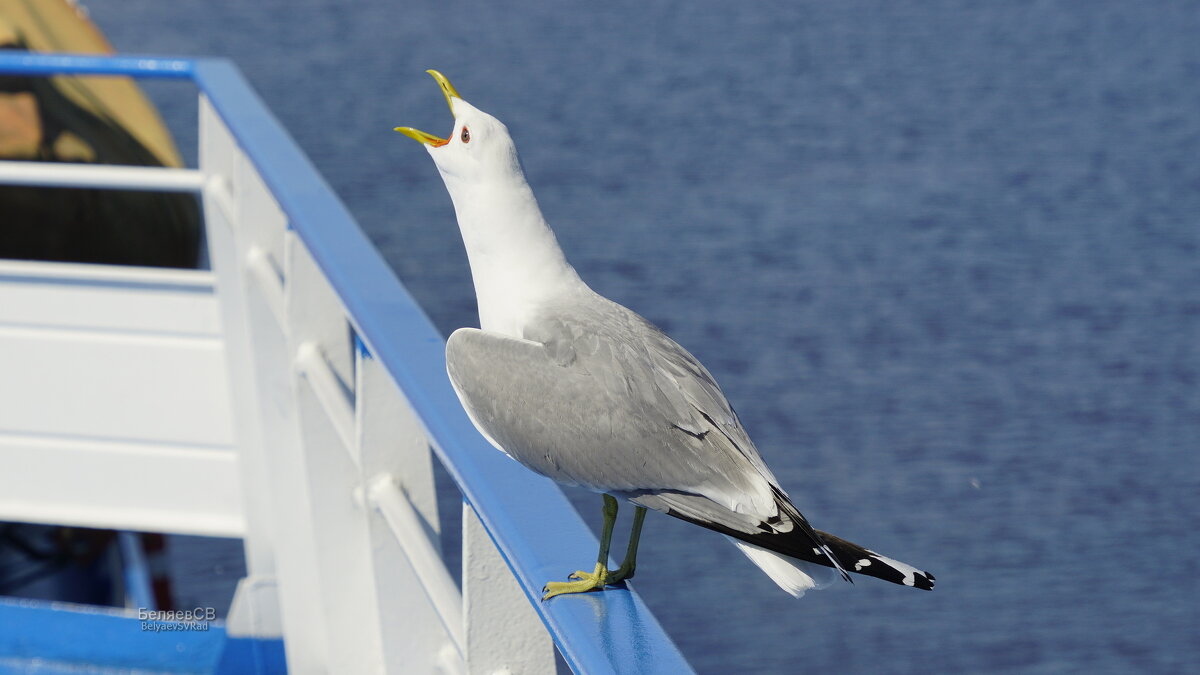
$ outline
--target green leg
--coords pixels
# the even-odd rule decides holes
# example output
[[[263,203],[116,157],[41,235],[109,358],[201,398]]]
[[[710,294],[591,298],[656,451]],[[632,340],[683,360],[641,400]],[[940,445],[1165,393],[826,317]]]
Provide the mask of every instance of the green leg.
[[[604,518],[598,558],[594,572],[590,573],[580,570],[569,576],[577,581],[567,582],[547,582],[544,588],[546,592],[543,596],[543,601],[560,594],[580,593],[602,588],[609,580],[609,573],[607,567],[611,537],[617,516],[618,508],[618,502],[610,495],[604,493],[602,510]]]
[[[636,506],[629,541],[624,559],[619,568],[609,574],[606,583],[613,584],[633,577],[636,569],[636,558],[643,522],[647,511],[646,507]]]

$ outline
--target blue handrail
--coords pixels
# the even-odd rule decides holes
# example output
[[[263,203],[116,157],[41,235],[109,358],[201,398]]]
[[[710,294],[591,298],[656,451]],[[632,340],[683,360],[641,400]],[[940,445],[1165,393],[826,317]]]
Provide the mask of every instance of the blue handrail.
[[[337,292],[362,343],[384,365],[403,391],[431,436],[440,459],[482,521],[530,601],[549,630],[564,660],[577,673],[687,673],[693,670],[636,593],[626,588],[612,588],[602,593],[540,601],[542,585],[591,559],[598,547],[593,535],[556,485],[503,457],[478,434],[462,409],[446,377],[443,338],[378,253],[340,200],[231,62],[213,58],[106,57],[0,52],[0,72],[31,75],[78,74],[191,79],[205,94],[260,173],[287,216],[291,228],[300,236]]]

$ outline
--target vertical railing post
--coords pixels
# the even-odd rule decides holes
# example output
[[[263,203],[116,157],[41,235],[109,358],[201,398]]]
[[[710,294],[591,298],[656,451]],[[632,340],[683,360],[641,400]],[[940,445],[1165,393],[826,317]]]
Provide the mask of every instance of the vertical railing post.
[[[554,645],[545,627],[531,606],[474,510],[464,501],[462,515],[463,539],[463,573],[464,613],[466,624],[468,674],[472,675],[527,674],[553,674],[556,670]]]
[[[283,632],[276,581],[275,552],[271,543],[272,515],[271,495],[267,487],[270,473],[260,412],[260,373],[253,354],[251,323],[259,318],[250,311],[243,257],[235,231],[237,214],[233,193],[233,183],[239,150],[206,98],[202,94],[199,99],[200,145],[200,165],[207,178],[202,194],[209,254],[215,276],[230,387],[230,396],[246,526],[244,541],[247,576],[240,581],[229,620],[229,630],[236,635],[259,637],[281,637]]]
[[[202,97],[200,107],[201,129],[201,169],[208,175],[204,199],[212,262],[217,278],[223,325],[229,344],[229,363],[247,523],[246,551],[249,576],[240,586],[230,613],[229,628],[232,635],[260,635],[279,628],[284,635],[289,667],[296,673],[323,672],[328,662],[327,617],[321,601],[316,544],[309,522],[308,471],[302,451],[295,401],[292,391],[293,370],[283,324],[282,240],[287,220],[213,108]]]
[[[383,672],[383,635],[379,618],[377,591],[371,557],[371,542],[359,465],[354,412],[354,350],[350,329],[340,302],[306,247],[292,231],[285,235],[285,290],[289,357],[293,368],[293,387],[301,433],[300,449],[308,469],[307,484],[295,487],[308,492],[310,502],[309,523],[316,546],[316,566],[328,640],[328,672],[349,674]]]
[[[356,350],[356,431],[362,480],[366,489],[365,500],[370,507],[369,518],[370,554],[378,597],[379,623],[384,636],[383,659],[388,672],[462,673],[462,657],[443,624],[434,600],[424,587],[404,548],[424,544],[440,552],[438,511],[430,449],[422,425],[386,371],[361,343]],[[376,505],[379,490],[399,492],[418,516],[420,532],[414,535],[425,541],[400,541]]]

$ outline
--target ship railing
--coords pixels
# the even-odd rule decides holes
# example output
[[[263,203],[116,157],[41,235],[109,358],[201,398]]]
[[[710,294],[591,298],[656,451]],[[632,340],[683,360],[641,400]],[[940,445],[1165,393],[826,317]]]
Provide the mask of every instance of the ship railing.
[[[199,161],[196,169],[0,162],[0,184],[188,192],[201,196],[211,272],[0,260],[0,520],[242,538],[248,575],[240,581],[226,622],[230,636],[282,637],[291,672],[545,673],[562,666],[586,673],[684,673],[692,670],[637,594],[628,587],[541,602],[542,583],[586,564],[597,550],[596,539],[557,487],[502,456],[479,435],[463,412],[445,374],[444,340],[362,232],[351,215],[235,67],[227,60],[0,52],[0,73],[24,76],[124,76],[192,81],[199,91]],[[456,582],[442,549],[433,462],[439,462],[462,494],[461,578]]]

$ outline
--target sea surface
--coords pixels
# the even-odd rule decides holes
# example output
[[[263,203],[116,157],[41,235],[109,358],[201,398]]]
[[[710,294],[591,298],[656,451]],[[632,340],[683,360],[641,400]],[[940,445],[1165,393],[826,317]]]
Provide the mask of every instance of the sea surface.
[[[441,330],[478,324],[469,272],[448,196],[424,149],[390,130],[401,123],[444,135],[452,123],[440,93],[423,69],[440,68],[468,100],[508,123],[529,178],[569,258],[592,287],[651,319],[709,365],[780,481],[814,525],[936,573],[939,587],[930,594],[869,579],[794,601],[717,535],[653,513],[648,519],[635,586],[701,673],[1193,673],[1200,662],[1200,529],[1200,12],[1194,2],[1094,0],[929,1],[503,3],[85,0],[93,17],[122,52],[230,56],[306,151]],[[184,84],[159,84],[150,89],[194,158],[194,100]],[[595,527],[599,522],[599,499],[582,491],[571,498]],[[237,548],[192,566],[238,570]]]

